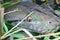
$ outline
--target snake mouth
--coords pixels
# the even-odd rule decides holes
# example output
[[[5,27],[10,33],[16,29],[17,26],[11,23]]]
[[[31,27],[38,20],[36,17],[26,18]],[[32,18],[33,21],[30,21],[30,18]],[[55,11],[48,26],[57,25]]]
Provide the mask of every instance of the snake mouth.
[[[59,29],[60,28],[60,24],[56,25],[56,28]]]

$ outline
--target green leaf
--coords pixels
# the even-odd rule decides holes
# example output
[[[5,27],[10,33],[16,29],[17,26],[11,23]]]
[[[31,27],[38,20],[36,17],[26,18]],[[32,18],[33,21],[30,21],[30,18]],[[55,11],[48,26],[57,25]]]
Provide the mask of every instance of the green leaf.
[[[49,40],[49,37],[48,36],[43,39],[45,40]]]

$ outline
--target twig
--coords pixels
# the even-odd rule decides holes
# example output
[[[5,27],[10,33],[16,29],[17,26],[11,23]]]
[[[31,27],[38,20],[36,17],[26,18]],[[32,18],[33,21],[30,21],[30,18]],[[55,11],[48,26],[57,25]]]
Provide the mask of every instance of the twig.
[[[4,15],[14,12],[18,11],[20,10],[16,9],[15,10],[4,13]]]
[[[33,11],[24,18],[16,25],[10,30],[1,37],[2,40],[6,35],[7,35],[15,28],[19,25],[28,17],[32,14],[33,14]]]
[[[33,35],[29,33],[26,29],[22,28],[20,29],[19,29],[5,36],[3,39],[9,36],[11,36],[11,35],[20,31],[24,31],[29,37],[33,38],[33,40],[37,40],[33,37]],[[1,37],[1,39],[2,39],[2,38]]]
[[[28,35],[30,35],[28,36],[32,38],[32,40],[37,40],[32,34],[25,29],[22,30]]]
[[[52,40],[60,40],[60,37],[56,38]]]
[[[22,31],[22,29],[20,29],[18,30],[13,32],[3,37],[3,38],[1,36],[1,39],[3,39],[9,36],[20,31]]]
[[[0,37],[3,35],[3,22],[4,12],[4,8],[1,8],[1,4],[0,6]],[[0,40],[1,40],[2,39],[0,39]]]
[[[34,36],[34,38],[38,38],[50,36],[60,35],[60,32],[56,33],[52,33],[44,35]],[[30,37],[24,37],[26,38],[17,39],[19,40],[30,39],[32,38]]]

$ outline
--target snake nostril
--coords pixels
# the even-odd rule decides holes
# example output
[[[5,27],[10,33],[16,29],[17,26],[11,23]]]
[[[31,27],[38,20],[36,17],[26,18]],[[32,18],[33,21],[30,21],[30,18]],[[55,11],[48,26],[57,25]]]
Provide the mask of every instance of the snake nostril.
[[[48,24],[51,24],[53,22],[49,21],[48,20]]]
[[[48,22],[51,24],[53,22]]]

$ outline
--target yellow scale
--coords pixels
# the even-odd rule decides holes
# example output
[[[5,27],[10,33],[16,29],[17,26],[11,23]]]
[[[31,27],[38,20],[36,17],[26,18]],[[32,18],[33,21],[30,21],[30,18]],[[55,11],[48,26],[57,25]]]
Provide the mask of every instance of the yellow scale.
[[[59,4],[60,4],[60,0],[56,0],[56,3]],[[55,3],[51,5],[53,6],[51,7],[55,8],[56,4]],[[50,0],[45,0],[46,2],[44,3],[48,3],[49,1]],[[32,0],[36,3],[37,0]],[[45,4],[43,3],[40,5],[43,6]]]
[[[32,1],[36,3],[37,0],[34,0]],[[47,2],[44,3],[48,3],[48,0],[44,0]],[[40,5],[43,6],[44,2],[43,4]]]
[[[60,4],[60,0],[56,0],[56,3],[59,4]]]
[[[57,3],[60,4],[60,0],[56,0]],[[35,2],[36,4],[36,0],[32,0]],[[47,2],[50,0],[45,0]]]

